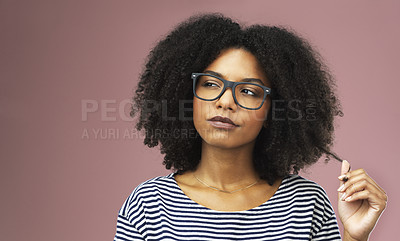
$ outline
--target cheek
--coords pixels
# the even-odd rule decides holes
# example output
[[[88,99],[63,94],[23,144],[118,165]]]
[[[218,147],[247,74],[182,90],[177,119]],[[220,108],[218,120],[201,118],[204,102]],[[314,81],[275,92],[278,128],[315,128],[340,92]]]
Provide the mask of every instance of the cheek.
[[[193,121],[196,128],[197,129],[201,127],[199,126],[201,122],[202,121],[206,119],[205,110],[207,105],[203,102],[205,101],[198,100],[197,98],[194,98],[193,103]]]
[[[271,109],[271,103],[267,100],[266,100],[263,106],[259,110],[256,115],[257,115],[257,117],[260,121],[264,122],[267,118],[267,117],[270,113]]]
[[[210,127],[205,120],[209,117],[210,113],[206,111],[211,108],[210,107],[209,103],[205,101],[199,100],[196,97],[193,102],[193,123],[196,130],[199,134],[203,140],[209,140],[210,136],[209,137],[210,131]]]
[[[196,121],[201,115],[201,110],[200,112],[201,107],[201,103],[198,103],[200,102],[196,100],[196,97],[193,101],[193,121],[196,122]]]
[[[268,107],[253,111],[246,111],[242,117],[242,118],[245,123],[251,123],[252,125],[257,124],[262,124],[267,118],[268,111],[269,107],[267,108]]]

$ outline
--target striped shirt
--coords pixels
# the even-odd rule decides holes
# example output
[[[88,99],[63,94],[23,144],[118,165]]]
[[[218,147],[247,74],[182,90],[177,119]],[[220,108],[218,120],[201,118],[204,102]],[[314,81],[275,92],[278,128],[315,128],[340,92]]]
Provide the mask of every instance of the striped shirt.
[[[124,240],[203,240],[322,240],[341,240],[335,213],[326,193],[322,187],[314,182],[294,174],[285,177],[275,194],[266,202],[250,210],[238,211],[219,211],[208,208],[197,203],[184,194],[178,185],[174,177],[175,173],[171,173],[167,175],[155,177],[139,184],[123,204],[118,215],[116,230],[115,241]]]

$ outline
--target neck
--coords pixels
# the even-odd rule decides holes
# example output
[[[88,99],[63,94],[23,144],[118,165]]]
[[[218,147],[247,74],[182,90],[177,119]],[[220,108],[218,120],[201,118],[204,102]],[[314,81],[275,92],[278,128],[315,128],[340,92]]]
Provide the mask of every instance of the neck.
[[[194,173],[197,177],[207,183],[207,184],[223,190],[230,190],[252,184],[259,179],[257,172],[255,171],[252,159],[253,155],[252,154],[255,142],[250,143],[247,145],[233,149],[229,149],[212,146],[203,141],[202,146],[202,151],[200,163]]]

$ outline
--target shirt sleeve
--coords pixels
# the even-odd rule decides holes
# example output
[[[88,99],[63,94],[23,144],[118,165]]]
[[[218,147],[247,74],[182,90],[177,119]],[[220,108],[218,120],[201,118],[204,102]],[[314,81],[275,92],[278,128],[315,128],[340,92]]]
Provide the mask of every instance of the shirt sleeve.
[[[328,196],[324,189],[319,186],[320,191],[316,197],[316,201],[315,205],[314,214],[313,227],[311,231],[311,240],[314,241],[324,240],[325,241],[342,241],[335,213]]]
[[[131,195],[126,199],[119,211],[117,220],[116,233],[113,241],[141,241],[145,240],[144,236],[141,234],[132,219],[128,217],[135,217],[140,216],[140,209],[136,208],[131,208],[132,206],[136,207],[140,207],[142,204],[137,202],[137,192],[136,192],[138,188],[135,188]]]
[[[120,214],[119,213],[117,221],[116,234],[114,238],[114,241],[141,241],[145,240],[139,232],[135,227],[127,218]]]
[[[324,221],[321,227],[318,231],[317,233],[313,234],[311,240],[314,241],[322,240],[327,241],[329,240],[340,241],[342,240],[340,234],[339,229],[336,218],[335,213],[332,213],[326,220],[322,220]]]

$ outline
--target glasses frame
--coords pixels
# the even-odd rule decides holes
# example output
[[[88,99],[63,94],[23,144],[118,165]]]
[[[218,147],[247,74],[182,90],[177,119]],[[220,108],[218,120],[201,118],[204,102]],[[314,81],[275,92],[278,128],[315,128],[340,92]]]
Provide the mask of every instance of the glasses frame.
[[[271,88],[257,84],[253,83],[245,82],[235,82],[227,80],[224,79],[214,75],[205,73],[193,73],[192,72],[191,77],[193,80],[193,94],[198,98],[202,100],[208,101],[212,101],[217,99],[221,97],[225,92],[227,87],[231,88],[233,97],[236,104],[245,109],[254,110],[260,109],[263,105],[268,94],[271,94]],[[250,108],[243,106],[239,104],[236,98],[235,87],[240,84],[247,84],[254,85],[260,87],[264,90],[263,93],[264,93],[263,100],[259,107],[255,108]],[[208,76],[219,79],[223,82],[224,86],[220,94],[216,97],[212,99],[206,99],[202,98],[197,95],[195,90],[196,88],[196,79],[200,76]]]

